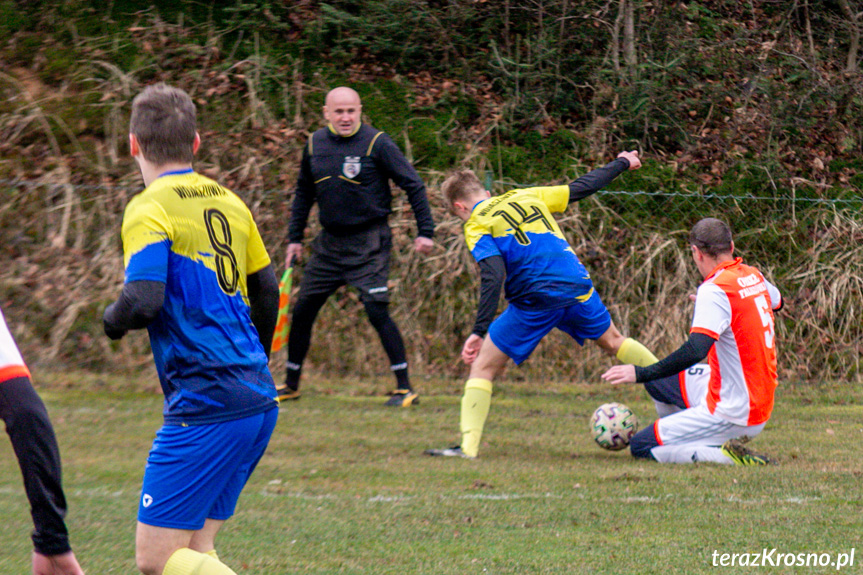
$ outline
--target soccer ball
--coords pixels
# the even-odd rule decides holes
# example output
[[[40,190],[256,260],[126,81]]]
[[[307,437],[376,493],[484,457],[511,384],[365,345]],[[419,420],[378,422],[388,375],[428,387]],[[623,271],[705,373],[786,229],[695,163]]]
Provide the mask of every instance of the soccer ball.
[[[615,402],[604,404],[597,408],[591,417],[590,430],[595,442],[602,448],[613,451],[621,450],[628,446],[631,438],[638,431],[638,423],[636,415],[625,405]]]

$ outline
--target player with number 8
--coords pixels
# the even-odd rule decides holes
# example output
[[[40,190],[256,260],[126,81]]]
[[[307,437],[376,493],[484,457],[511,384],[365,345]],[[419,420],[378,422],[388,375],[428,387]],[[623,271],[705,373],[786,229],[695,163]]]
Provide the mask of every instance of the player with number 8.
[[[135,556],[140,570],[147,575],[229,575],[235,573],[218,559],[214,540],[223,522],[232,516],[239,494],[263,454],[276,423],[278,410],[275,386],[267,364],[278,308],[278,281],[252,215],[242,200],[228,189],[194,171],[191,162],[199,146],[195,107],[187,93],[161,83],[147,88],[133,100],[130,127],[130,150],[140,167],[146,188],[129,202],[124,215],[122,229],[126,278],[120,298],[106,309],[103,320],[105,332],[112,339],[120,339],[128,330],[147,328],[164,397],[164,424],[158,431],[147,461],[139,505]]]

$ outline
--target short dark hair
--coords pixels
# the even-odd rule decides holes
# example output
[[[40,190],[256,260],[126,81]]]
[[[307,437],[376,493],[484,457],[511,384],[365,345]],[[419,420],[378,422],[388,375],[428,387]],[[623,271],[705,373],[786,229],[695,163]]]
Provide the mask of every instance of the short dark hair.
[[[133,99],[130,123],[130,133],[136,137],[144,157],[149,161],[159,165],[175,162],[191,162],[194,155],[194,143],[196,132],[196,107],[186,92],[159,82],[146,88]]]
[[[446,201],[448,209],[452,212],[453,205],[455,201],[466,199],[476,193],[484,191],[484,188],[479,179],[473,171],[466,169],[453,172],[448,175],[441,186],[441,190]]]
[[[690,233],[689,242],[703,252],[714,258],[721,254],[731,253],[732,249],[732,233],[730,227],[724,222],[715,218],[704,218],[695,224]]]

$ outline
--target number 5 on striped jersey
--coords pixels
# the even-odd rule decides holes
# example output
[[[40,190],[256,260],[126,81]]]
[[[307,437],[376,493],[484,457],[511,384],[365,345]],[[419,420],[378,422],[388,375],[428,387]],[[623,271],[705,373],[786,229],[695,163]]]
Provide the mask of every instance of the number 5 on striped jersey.
[[[754,301],[761,317],[762,323],[765,328],[765,343],[768,348],[773,348],[774,342],[774,322],[771,312],[770,305],[764,295],[756,297]]]

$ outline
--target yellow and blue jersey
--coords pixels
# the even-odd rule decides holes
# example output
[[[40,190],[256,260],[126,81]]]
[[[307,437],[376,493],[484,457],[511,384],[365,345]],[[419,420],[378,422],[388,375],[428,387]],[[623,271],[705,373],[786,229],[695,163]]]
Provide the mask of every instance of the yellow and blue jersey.
[[[506,269],[505,289],[507,301],[518,306],[539,309],[552,309],[566,306],[588,299],[594,290],[587,269],[580,262],[551,214],[564,211],[568,205],[570,192],[569,185],[518,189],[484,200],[476,205],[464,226],[464,234],[469,249],[477,262],[492,256],[502,256]]]
[[[124,215],[122,233],[127,283],[141,280],[165,282],[165,302],[157,317],[148,327],[153,354],[165,397],[165,424],[209,424],[253,415],[275,406],[275,390],[266,355],[250,316],[246,277],[270,265],[270,260],[250,211],[239,197],[214,181],[189,170],[164,174],[129,202]]]

